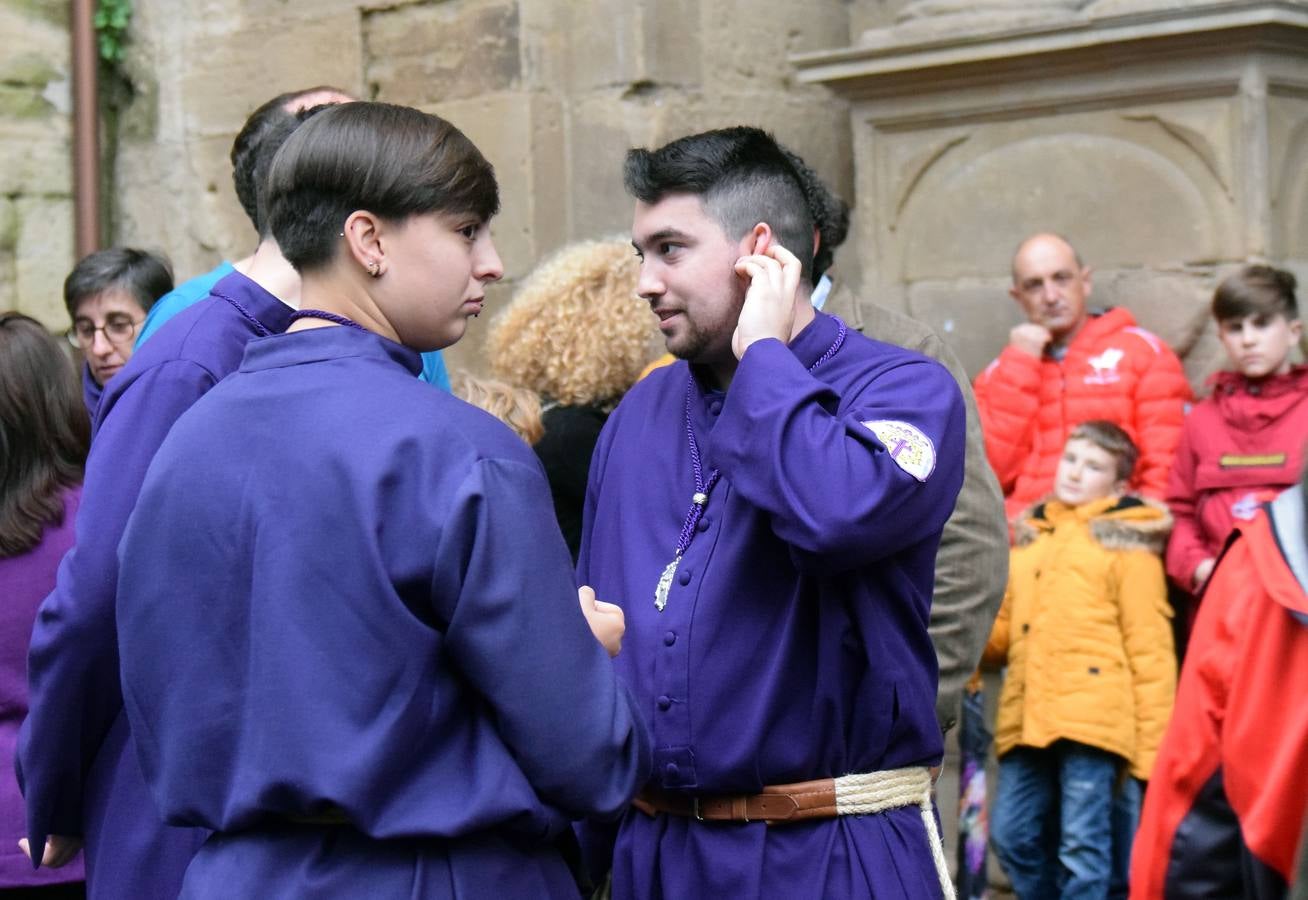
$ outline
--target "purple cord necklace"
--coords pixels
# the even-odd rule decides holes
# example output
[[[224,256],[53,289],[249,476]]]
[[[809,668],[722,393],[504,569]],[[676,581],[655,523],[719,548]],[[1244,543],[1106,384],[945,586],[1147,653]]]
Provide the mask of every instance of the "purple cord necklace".
[[[360,324],[342,315],[319,309],[308,308],[299,310],[290,315],[289,324],[302,319],[314,318],[329,321],[342,326],[351,327],[366,333],[371,333]]]
[[[698,444],[691,421],[691,405],[693,386],[693,375],[688,378],[685,400],[685,426],[695,485],[695,490],[678,539],[674,557],[661,574],[655,589],[655,608],[661,613],[666,607],[674,575],[681,559],[690,547],[714,486],[719,479],[720,471],[715,468],[704,474]],[[834,317],[838,325],[838,332],[832,344],[822,356],[808,368],[811,373],[835,355],[843,344],[847,334],[847,326],[840,318]]]

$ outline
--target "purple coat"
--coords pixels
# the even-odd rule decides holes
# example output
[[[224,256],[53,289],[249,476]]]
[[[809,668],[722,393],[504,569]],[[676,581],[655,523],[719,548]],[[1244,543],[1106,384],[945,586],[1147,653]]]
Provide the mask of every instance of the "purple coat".
[[[186,866],[205,834],[202,830],[165,828],[145,789],[122,707],[115,623],[118,545],[151,459],[178,417],[238,365],[246,343],[254,336],[284,331],[292,310],[248,278],[236,272],[220,281],[209,298],[181,313],[138,351],[107,385],[96,414],[95,433],[85,475],[83,500],[76,522],[77,544],[61,562],[55,588],[41,606],[28,657],[31,709],[19,738],[18,771],[26,800],[29,838],[39,848],[49,833],[81,835],[85,838],[88,887],[90,898],[175,898]]]
[[[46,526],[39,544],[20,556],[0,558],[0,666],[0,765],[3,772],[12,771],[20,725],[27,712],[27,651],[38,607],[54,585],[56,568],[74,540],[74,523],[82,490],[78,487],[64,491],[63,521]],[[81,857],[57,870],[34,871],[31,863],[17,846],[18,839],[26,835],[24,804],[16,781],[0,774],[0,888],[53,884],[80,880],[84,877]]]
[[[922,356],[851,332],[835,355],[809,370],[833,346],[839,321],[821,314],[789,344],[761,340],[747,351],[726,394],[706,392],[684,361],[655,372],[629,392],[604,428],[592,465],[578,579],[625,609],[627,632],[616,665],[652,726],[655,787],[688,794],[755,793],[765,786],[939,762],[943,744],[934,713],[937,663],[927,629],[936,548],[962,482],[964,415],[960,392],[946,368]],[[714,823],[628,811],[612,845],[614,898],[936,897],[940,890],[919,808],[911,807],[877,815],[816,820],[790,825]],[[675,575],[664,612],[655,610],[655,586],[677,545],[696,486],[685,421],[688,387],[690,418],[706,473],[717,467],[721,474]],[[603,868],[609,846],[589,828],[586,848],[595,869]]]
[[[548,484],[531,450],[493,417],[417,380],[420,354],[373,334],[338,326],[252,341],[240,369],[179,420],[153,461],[122,543],[118,611],[125,702],[146,778],[166,819],[216,830],[186,873],[184,897],[577,898],[576,885],[553,843],[575,817],[620,813],[650,770],[646,730],[579,609],[569,555],[554,519]],[[303,821],[331,811],[351,825]]]

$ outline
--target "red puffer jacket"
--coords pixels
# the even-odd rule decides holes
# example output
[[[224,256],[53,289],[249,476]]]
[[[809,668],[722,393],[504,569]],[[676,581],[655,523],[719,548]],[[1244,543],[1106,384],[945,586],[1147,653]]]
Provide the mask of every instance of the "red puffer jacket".
[[[988,457],[1004,491],[1009,520],[1050,491],[1066,437],[1073,427],[1089,419],[1105,419],[1121,426],[1138,445],[1142,454],[1131,486],[1140,493],[1162,499],[1182,428],[1185,404],[1192,395],[1178,358],[1161,339],[1139,326],[1127,309],[1115,308],[1091,317],[1071,342],[1061,362],[1047,356],[1038,359],[1010,346],[979,375],[974,385]]]
[[[1219,372],[1212,378],[1213,393],[1194,408],[1186,421],[1165,499],[1176,521],[1165,559],[1169,576],[1180,586],[1191,591],[1195,569],[1205,558],[1215,558],[1236,521],[1251,521],[1260,503],[1296,482],[1302,469],[1304,440],[1308,438],[1308,365],[1299,365],[1288,373],[1252,382],[1235,372]]]

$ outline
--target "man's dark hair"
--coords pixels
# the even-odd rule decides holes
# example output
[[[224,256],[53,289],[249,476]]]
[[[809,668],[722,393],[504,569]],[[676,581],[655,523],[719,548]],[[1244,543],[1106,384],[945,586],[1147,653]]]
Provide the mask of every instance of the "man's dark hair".
[[[64,300],[70,319],[76,318],[77,308],[83,301],[108,290],[119,289],[127,291],[147,313],[156,301],[175,287],[170,264],[162,255],[127,247],[116,247],[91,253],[80,260],[66,278],[64,284]]]
[[[487,222],[499,209],[498,189],[492,166],[469,139],[448,121],[412,108],[372,102],[355,102],[327,107],[295,131],[280,149],[268,178],[268,222],[285,258],[301,273],[325,266],[333,259],[345,221],[355,211],[366,210],[385,220],[398,221],[424,213],[468,214]]]
[[[235,189],[238,199],[261,239],[267,236],[258,207],[259,188],[279,147],[299,123],[295,114],[286,109],[298,98],[317,93],[346,93],[330,86],[319,86],[280,94],[261,105],[249,116],[234,141],[230,154]]]
[[[17,312],[0,313],[0,558],[16,556],[38,545],[45,526],[62,522],[64,513],[63,490],[80,484],[90,440],[90,422],[80,394],[74,368],[59,344],[36,320]]]
[[[850,220],[850,209],[844,200],[834,194],[813,169],[797,155],[782,146],[783,151],[793,166],[804,191],[819,239],[817,249],[814,254],[812,276],[815,281],[829,269],[833,261],[834,252],[847,238]]]
[[[1218,322],[1230,319],[1242,319],[1250,315],[1273,317],[1281,314],[1288,320],[1298,319],[1299,315],[1295,290],[1298,282],[1292,273],[1266,265],[1257,264],[1246,266],[1222,281],[1215,292],[1212,304],[1212,314]]]
[[[730,239],[739,239],[760,221],[770,225],[778,241],[801,261],[805,277],[812,281],[814,274],[813,234],[816,220],[804,188],[803,178],[791,162],[792,157],[772,136],[758,128],[739,126],[684,137],[653,151],[641,148],[628,150],[624,168],[624,181],[627,191],[638,200],[652,204],[674,193],[699,195],[707,212],[721,225]]]

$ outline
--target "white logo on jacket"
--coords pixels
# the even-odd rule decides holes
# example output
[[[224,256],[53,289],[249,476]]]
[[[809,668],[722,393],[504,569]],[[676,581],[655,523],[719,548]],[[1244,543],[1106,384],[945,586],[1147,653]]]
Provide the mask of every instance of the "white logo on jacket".
[[[1254,519],[1260,505],[1257,494],[1251,492],[1244,495],[1231,506],[1231,512],[1233,517],[1238,520],[1248,521]]]
[[[1093,370],[1091,374],[1085,376],[1084,381],[1088,384],[1111,384],[1120,381],[1120,376],[1117,371],[1117,365],[1124,357],[1124,351],[1114,347],[1106,348],[1098,357],[1091,357],[1088,361]]]
[[[898,420],[872,420],[861,423],[873,433],[886,449],[893,461],[902,469],[920,482],[925,482],[933,472],[936,464],[936,451],[932,439],[911,423]]]

